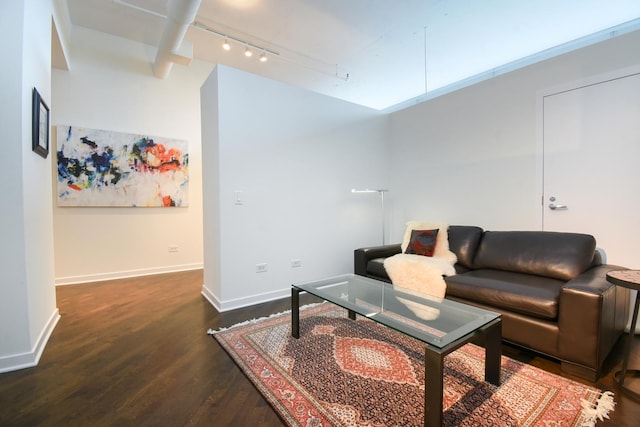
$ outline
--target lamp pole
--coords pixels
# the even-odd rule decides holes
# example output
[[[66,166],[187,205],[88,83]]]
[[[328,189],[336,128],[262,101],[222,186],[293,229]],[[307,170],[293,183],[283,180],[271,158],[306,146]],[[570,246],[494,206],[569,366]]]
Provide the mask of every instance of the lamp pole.
[[[384,197],[384,193],[388,190],[384,190],[380,189],[381,190],[377,190],[380,196],[381,204],[381,213],[382,219],[381,217],[382,223],[382,245],[385,245],[385,214]]]

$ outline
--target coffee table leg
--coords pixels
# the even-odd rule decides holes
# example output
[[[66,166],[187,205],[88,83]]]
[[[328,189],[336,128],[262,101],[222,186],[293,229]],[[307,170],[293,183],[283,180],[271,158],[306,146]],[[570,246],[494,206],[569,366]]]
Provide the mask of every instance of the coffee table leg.
[[[299,338],[299,296],[300,290],[292,286],[291,291],[291,317],[292,321],[291,334],[293,338]]]
[[[433,352],[428,347],[425,351],[425,390],[424,425],[430,427],[441,427],[443,419],[443,355]]]
[[[485,381],[489,382],[495,385],[500,385],[501,352],[501,320],[492,325],[485,331]]]

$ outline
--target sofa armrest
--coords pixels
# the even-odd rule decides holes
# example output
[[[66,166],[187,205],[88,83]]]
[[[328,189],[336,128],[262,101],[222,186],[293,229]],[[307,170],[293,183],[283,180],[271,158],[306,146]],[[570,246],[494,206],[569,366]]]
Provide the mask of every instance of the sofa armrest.
[[[385,258],[401,253],[401,243],[396,244],[386,245],[381,246],[361,248],[354,250],[354,273],[363,276],[367,276],[367,265],[370,260],[378,258]]]
[[[561,291],[559,305],[559,354],[561,359],[568,360],[575,362],[599,372],[605,359],[623,331],[628,319],[629,303],[629,294],[628,289],[616,286],[606,280],[606,272],[624,268],[618,266],[606,264],[592,267],[574,279],[567,282]]]

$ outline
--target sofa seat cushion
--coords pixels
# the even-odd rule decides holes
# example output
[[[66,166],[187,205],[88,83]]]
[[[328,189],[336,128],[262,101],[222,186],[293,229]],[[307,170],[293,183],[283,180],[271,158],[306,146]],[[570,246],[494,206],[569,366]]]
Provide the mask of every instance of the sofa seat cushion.
[[[559,308],[559,298],[561,289],[566,282],[560,280],[538,276],[490,269],[481,269],[451,276],[445,278],[447,285],[447,296],[452,296],[487,305],[527,315],[550,320],[557,319]]]

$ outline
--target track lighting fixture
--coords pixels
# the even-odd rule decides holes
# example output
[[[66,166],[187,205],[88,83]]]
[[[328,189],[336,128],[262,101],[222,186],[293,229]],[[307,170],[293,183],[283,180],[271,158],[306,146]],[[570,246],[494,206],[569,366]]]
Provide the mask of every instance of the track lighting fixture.
[[[258,60],[263,63],[268,61],[270,56],[280,60],[295,63],[301,66],[329,76],[337,78],[344,81],[348,81],[348,74],[344,75],[339,75],[337,64],[329,64],[317,59],[313,58],[308,55],[291,51],[295,56],[302,57],[302,61],[295,57],[288,57],[275,50],[266,47],[262,45],[247,41],[234,36],[226,32],[221,32],[201,22],[195,21],[190,25],[197,29],[218,37],[223,40],[222,48],[226,51],[231,50],[231,45],[235,44],[241,47],[244,46],[244,55],[248,58],[252,57],[255,50]],[[335,72],[328,71],[329,67],[335,67]],[[315,65],[310,65],[309,61],[315,62]]]
[[[339,79],[345,81],[349,79],[348,73],[342,75],[338,73],[338,64],[330,64],[305,54],[288,49],[288,52],[294,56],[287,55],[275,50],[237,38],[225,32],[221,32],[201,22],[193,21],[189,25],[194,28],[208,33],[221,38],[224,40],[222,47],[225,51],[231,50],[230,42],[245,46],[245,54],[248,58],[253,53],[249,50],[249,46],[258,52],[261,52],[259,59],[262,63],[268,60],[267,54],[281,60],[297,64],[301,66]],[[125,0],[113,0],[114,3],[162,18],[167,20],[168,16],[133,4]],[[329,67],[335,67],[335,72],[328,71]],[[309,65],[308,61],[312,61],[315,65]],[[253,36],[252,39],[257,39]]]
[[[250,46],[256,49],[261,52],[259,57],[259,61],[264,63],[268,61],[267,51],[263,49],[248,43],[244,43],[245,47],[244,52],[245,57],[252,57],[253,53]],[[226,37],[222,46],[225,51],[231,51],[231,45]]]

